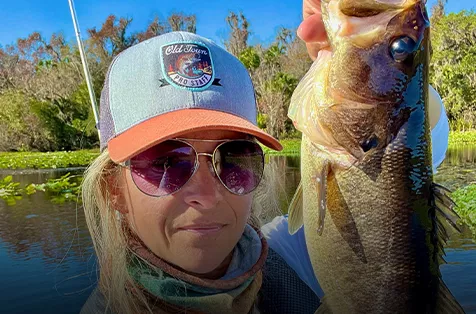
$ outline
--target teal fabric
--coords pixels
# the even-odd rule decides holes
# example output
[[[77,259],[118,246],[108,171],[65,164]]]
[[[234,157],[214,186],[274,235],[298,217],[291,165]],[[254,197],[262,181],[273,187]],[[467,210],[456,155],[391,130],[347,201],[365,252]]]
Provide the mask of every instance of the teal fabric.
[[[275,314],[290,313],[311,314],[315,312],[319,305],[319,299],[313,291],[301,280],[294,270],[290,268],[282,258],[273,250],[269,249],[268,256],[263,271],[264,276],[262,286],[258,296],[257,305],[258,309],[261,314]],[[118,314],[106,309],[106,301],[104,296],[97,287],[92,293],[83,307],[80,314]]]
[[[201,310],[206,310],[212,301],[208,297],[212,296],[215,298],[219,295],[223,295],[224,298],[237,298],[251,283],[256,276],[250,277],[240,285],[234,288],[230,289],[209,288],[192,284],[178,279],[158,268],[151,266],[140,258],[136,256],[130,265],[129,272],[134,279],[149,293],[170,304],[185,308],[191,308]],[[261,254],[262,249],[261,240],[257,233],[251,226],[247,225],[241,238],[234,250],[232,260],[225,275],[216,282],[236,278],[244,274],[252,268],[257,262]]]
[[[151,294],[168,303],[185,308],[202,309],[207,309],[199,303],[206,303],[205,299],[209,296],[220,294],[225,294],[234,298],[241,294],[249,285],[253,281],[254,276],[250,277],[242,284],[234,289],[226,290],[197,286],[177,279],[164,272],[159,269],[153,269],[137,258],[130,270],[130,273],[137,282]]]

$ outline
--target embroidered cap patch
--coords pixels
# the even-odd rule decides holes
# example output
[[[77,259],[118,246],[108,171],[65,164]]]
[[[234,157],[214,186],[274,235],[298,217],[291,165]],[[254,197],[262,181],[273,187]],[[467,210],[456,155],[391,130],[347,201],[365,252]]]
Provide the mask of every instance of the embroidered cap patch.
[[[215,75],[210,50],[205,45],[193,42],[179,42],[168,44],[161,47],[161,60],[162,68],[165,80],[170,84],[176,87],[194,90],[203,90],[207,88],[213,83]]]

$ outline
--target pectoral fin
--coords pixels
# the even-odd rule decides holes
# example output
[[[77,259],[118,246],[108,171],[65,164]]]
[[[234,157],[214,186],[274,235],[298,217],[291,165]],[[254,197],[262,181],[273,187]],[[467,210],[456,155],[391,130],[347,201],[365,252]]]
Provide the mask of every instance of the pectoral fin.
[[[292,95],[288,111],[288,116],[292,121],[296,129],[300,131],[304,134],[314,143],[323,145],[327,147],[334,147],[338,146],[332,135],[326,127],[320,122],[320,112],[327,110],[332,104],[327,97],[328,84],[327,79],[330,68],[332,53],[327,50],[321,50],[319,56],[297,86]]]
[[[302,182],[300,182],[293,197],[289,206],[288,213],[289,213],[288,220],[288,230],[290,234],[294,234],[302,227],[303,223],[303,200],[302,196],[303,196]]]

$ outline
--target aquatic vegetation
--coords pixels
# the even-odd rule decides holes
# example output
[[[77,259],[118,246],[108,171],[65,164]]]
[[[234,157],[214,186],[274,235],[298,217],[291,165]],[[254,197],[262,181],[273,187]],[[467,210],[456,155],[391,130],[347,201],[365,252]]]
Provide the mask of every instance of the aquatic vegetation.
[[[280,141],[283,146],[283,150],[280,152],[275,151],[268,148],[262,145],[263,150],[267,155],[272,156],[299,156],[301,152],[301,139],[286,139],[284,140],[280,140]]]
[[[7,204],[8,205],[15,205],[17,200],[21,199],[22,190],[23,189],[19,188],[20,183],[14,182],[12,176],[7,176],[0,180],[0,198],[4,200]]]
[[[456,211],[461,217],[463,222],[469,226],[473,233],[473,237],[476,237],[476,183],[467,186],[459,189],[452,193],[452,199],[457,203]]]
[[[83,177],[80,175],[76,175],[72,176],[68,173],[56,179],[48,179],[46,183],[38,184],[32,184],[28,185],[25,189],[30,194],[40,191],[45,192],[52,202],[57,203],[63,203],[66,201],[75,201],[79,202],[81,199],[80,195],[81,191],[81,184]]]
[[[473,144],[475,144],[476,142],[476,131],[469,131],[467,132],[450,132],[449,139],[449,145]]]
[[[81,195],[81,185],[83,177],[82,175],[72,175],[68,173],[59,178],[53,179],[48,179],[46,183],[36,184],[32,183],[23,188],[20,187],[20,183],[16,182],[13,182],[12,176],[7,176],[0,180],[0,198],[4,200],[7,204],[11,206],[16,204],[16,201],[22,199],[24,195],[30,195],[38,192],[44,192],[48,199],[54,203],[61,204],[67,201],[80,202],[81,200],[80,193]]]
[[[99,150],[94,150],[67,151],[53,152],[24,152],[4,153],[0,153],[0,169],[49,169],[77,167],[84,167],[88,165],[99,155]]]

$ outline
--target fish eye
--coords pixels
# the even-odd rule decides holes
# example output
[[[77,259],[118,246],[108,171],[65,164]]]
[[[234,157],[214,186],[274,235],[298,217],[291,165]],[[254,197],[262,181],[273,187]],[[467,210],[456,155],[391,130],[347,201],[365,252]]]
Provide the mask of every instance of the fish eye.
[[[407,36],[403,36],[403,37],[398,38],[393,41],[390,47],[390,53],[395,61],[400,62],[406,60],[409,56],[413,54],[417,47],[417,45],[415,41],[411,38]]]
[[[375,135],[370,138],[364,141],[361,145],[362,150],[365,152],[367,152],[372,149],[377,147],[378,145],[378,139]]]

